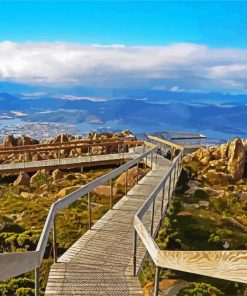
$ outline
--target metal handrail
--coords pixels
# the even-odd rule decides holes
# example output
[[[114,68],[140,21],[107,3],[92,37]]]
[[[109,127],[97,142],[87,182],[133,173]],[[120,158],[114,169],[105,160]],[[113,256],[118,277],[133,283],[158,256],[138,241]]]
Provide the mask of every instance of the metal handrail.
[[[87,184],[75,191],[69,194],[63,198],[56,201],[51,206],[44,225],[41,234],[36,250],[32,256],[32,262],[30,262],[24,266],[19,266],[17,261],[15,265],[11,259],[16,257],[9,255],[13,253],[7,254],[0,254],[0,267],[4,262],[6,265],[7,255],[10,260],[11,264],[12,263],[8,269],[8,278],[27,272],[35,268],[35,295],[38,296],[40,288],[39,285],[39,269],[43,258],[50,234],[53,228],[53,242],[54,260],[56,263],[56,238],[55,217],[58,212],[77,200],[81,197],[85,195],[90,193],[94,188],[105,183],[110,180],[112,185],[112,179],[124,172],[128,172],[128,170],[135,165],[139,166],[140,161],[146,159],[146,163],[149,156],[151,155],[151,163],[153,160],[153,154],[157,152],[158,148],[157,146],[147,142],[144,142],[143,149],[143,153],[139,156],[108,173]],[[24,256],[25,257],[32,252],[21,252],[23,253],[18,253],[18,257],[21,262],[25,262]],[[144,151],[147,145],[148,151]],[[125,186],[126,191],[128,186]],[[4,280],[8,279],[5,276]],[[127,176],[125,181],[127,183]],[[112,200],[111,205],[112,207]]]
[[[135,215],[134,220],[134,240],[133,269],[133,273],[135,277],[137,274],[136,270],[137,268],[136,263],[137,255],[137,237],[139,236],[146,249],[151,257],[157,268],[158,264],[158,260],[159,248],[154,239],[157,234],[157,232],[166,212],[168,207],[168,205],[165,208],[163,207],[165,195],[167,193],[168,204],[170,202],[172,196],[182,168],[182,162],[184,151],[183,147],[165,140],[157,138],[158,137],[149,136],[150,139],[156,143],[159,149],[163,148],[158,144],[162,144],[166,146],[170,146],[170,149],[180,149],[179,154],[174,158],[171,166],[162,179],[152,192],[149,197],[139,209]],[[158,195],[162,190],[162,198],[160,220],[159,225],[154,232],[154,228],[155,202]],[[151,220],[151,226],[150,233],[142,222],[142,218],[147,212],[151,205],[153,205],[152,209]],[[158,295],[158,272],[156,269],[156,273],[155,288],[154,295]],[[168,188],[168,192],[166,192],[166,185],[169,181]]]
[[[166,213],[173,195],[182,167],[182,162],[184,150],[183,147],[178,155],[173,161],[172,165],[146,201],[139,209],[135,215],[134,220],[134,242],[133,265],[133,273],[135,277],[137,274],[136,270],[137,246],[137,238],[139,236],[147,251],[151,257],[156,267],[154,285],[154,295],[157,296],[159,289],[159,274],[160,268],[168,268],[185,272],[189,272],[201,275],[209,276],[243,283],[247,283],[247,252],[246,250],[192,251],[178,251],[160,250],[155,240],[160,225]],[[161,207],[160,220],[155,231],[153,231],[153,224],[155,212],[155,207],[154,207],[156,199],[162,189],[162,202]],[[153,205],[151,219],[151,231],[147,229],[142,221],[143,217],[147,212],[151,205]],[[165,208],[163,208],[163,203],[165,195],[167,195],[167,204]],[[163,140],[156,138],[156,142],[163,142]],[[166,190],[166,186],[169,179],[168,191]]]

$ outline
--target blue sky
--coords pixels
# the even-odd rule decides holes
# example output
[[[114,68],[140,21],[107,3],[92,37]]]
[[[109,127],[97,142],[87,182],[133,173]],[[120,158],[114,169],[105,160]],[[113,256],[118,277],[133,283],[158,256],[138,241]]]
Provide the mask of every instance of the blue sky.
[[[216,91],[236,93],[247,93],[247,1],[191,1],[187,2],[181,1],[97,1],[0,1],[0,81],[6,81],[32,84],[75,85],[94,87],[143,87],[177,92],[182,91],[194,91],[205,92]]]
[[[29,41],[64,41],[73,42],[109,44],[117,43],[129,45],[163,45],[172,43],[183,42],[199,43],[219,47],[247,47],[247,1],[223,1],[215,2],[191,1],[187,2],[179,1],[117,1],[0,1],[0,40],[9,40],[18,42]]]

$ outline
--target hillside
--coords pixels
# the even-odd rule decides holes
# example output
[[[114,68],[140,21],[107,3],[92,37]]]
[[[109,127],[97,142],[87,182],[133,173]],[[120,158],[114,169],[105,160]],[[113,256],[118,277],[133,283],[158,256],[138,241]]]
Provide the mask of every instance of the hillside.
[[[183,170],[178,184],[176,190],[175,196],[160,230],[157,241],[161,249],[176,250],[247,250],[247,180],[246,155],[247,151],[246,140],[236,139],[217,147],[203,148],[199,149],[195,152],[184,157]],[[204,296],[209,295],[242,296],[247,294],[246,285],[217,279],[169,270],[162,270],[162,278],[161,287],[166,295],[173,296],[171,291],[178,290],[192,282],[211,284],[220,291],[212,290],[208,285],[200,289],[198,284],[183,290],[178,294],[179,296],[198,295]],[[147,261],[141,279],[144,285],[146,284],[146,293],[151,295],[152,286],[149,282],[155,274],[151,262]]]

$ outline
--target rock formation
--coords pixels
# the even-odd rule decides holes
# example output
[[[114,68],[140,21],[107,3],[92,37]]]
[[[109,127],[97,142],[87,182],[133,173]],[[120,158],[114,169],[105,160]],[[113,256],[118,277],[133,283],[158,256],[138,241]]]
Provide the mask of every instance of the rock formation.
[[[57,195],[58,198],[62,198],[76,190],[82,187],[80,186],[69,186],[71,187],[67,187],[60,190]]]
[[[134,186],[136,184],[137,180],[137,173],[138,175],[138,180],[140,180],[144,175],[143,171],[139,168],[139,172],[137,169],[137,167],[134,167],[128,170],[127,179],[128,186]],[[122,187],[125,186],[126,174],[127,173],[124,173],[120,175],[116,181],[116,185],[118,188],[118,186]]]
[[[238,180],[242,178],[243,178],[244,174],[245,165],[246,157],[244,148],[242,140],[240,138],[236,138],[229,144],[228,157],[228,164],[227,168],[229,172],[232,176],[234,180]]]
[[[58,169],[54,170],[52,173],[52,177],[54,181],[58,180],[63,178],[64,175],[63,172]]]
[[[30,186],[30,178],[28,174],[24,171],[21,171],[18,176],[14,183],[14,186],[22,185],[25,186]]]
[[[29,137],[23,135],[20,137],[15,138],[13,135],[8,135],[4,137],[3,143],[3,147],[10,147],[17,146],[30,145],[39,144],[39,141],[33,138]]]
[[[109,197],[111,193],[111,187],[109,186],[100,185],[98,186],[92,191],[96,194],[102,196]],[[112,190],[113,197],[114,195],[115,197],[117,193],[117,189],[113,187]]]
[[[222,145],[218,147],[201,148],[189,155],[185,156],[184,161],[185,166],[190,167],[193,171],[193,166],[196,167],[197,174],[202,174],[203,178],[207,179],[211,184],[218,184],[231,181],[237,181],[243,178],[245,174],[245,167],[247,148],[246,140],[242,140],[239,138],[235,138],[235,139]]]

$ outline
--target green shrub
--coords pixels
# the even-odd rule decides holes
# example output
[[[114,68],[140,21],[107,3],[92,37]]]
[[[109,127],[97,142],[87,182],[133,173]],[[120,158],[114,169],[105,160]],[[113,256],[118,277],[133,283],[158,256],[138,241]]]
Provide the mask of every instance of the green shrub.
[[[192,283],[181,289],[177,295],[180,296],[224,296],[224,293],[215,287],[209,284],[203,283]]]
[[[16,290],[16,296],[34,296],[35,294],[35,290],[30,288],[20,288]]]
[[[24,249],[31,251],[35,249],[39,239],[41,231],[39,230],[28,230],[30,231],[25,231],[21,233],[17,233],[7,232],[0,233],[0,252],[12,252],[17,250],[18,249]]]
[[[32,296],[35,294],[17,294],[17,291],[20,289],[27,289],[31,290],[34,289],[34,281],[30,279],[26,278],[14,278],[7,281],[4,283],[0,283],[0,295],[3,296],[7,296],[16,295],[20,296],[23,295]]]

